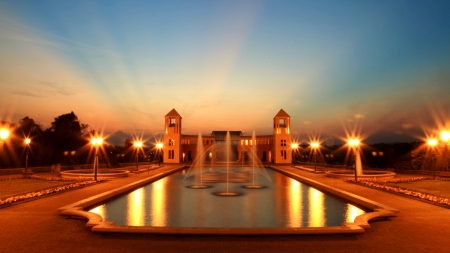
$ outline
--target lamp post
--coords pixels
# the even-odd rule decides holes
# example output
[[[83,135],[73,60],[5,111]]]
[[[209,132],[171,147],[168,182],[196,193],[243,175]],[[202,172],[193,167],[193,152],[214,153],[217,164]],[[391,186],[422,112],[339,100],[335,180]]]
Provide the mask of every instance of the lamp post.
[[[160,166],[161,161],[160,157],[161,158],[160,152],[163,147],[163,144],[161,143],[157,143],[156,145],[158,153],[158,166]]]
[[[27,177],[28,159],[29,149],[29,145],[31,141],[31,139],[30,138],[26,138],[25,141],[26,156],[25,171],[25,177]]]
[[[136,141],[134,142],[134,146],[136,149],[136,171],[139,171],[138,164],[138,159],[139,149],[142,148],[142,141]]]
[[[448,131],[442,131],[440,135],[442,140],[444,141],[445,149],[445,153],[444,151],[445,156],[444,156],[446,163],[446,170],[449,171],[449,164],[447,156],[448,148],[446,147],[450,146],[450,132]]]
[[[5,128],[1,129],[0,130],[0,143],[2,151],[3,151],[3,148],[5,140],[8,138],[9,134],[9,130],[7,129],[3,129]]]
[[[100,137],[95,137],[91,139],[91,144],[94,146],[95,150],[94,168],[94,180],[97,181],[98,163],[98,147],[102,145],[103,139]]]
[[[437,145],[437,139],[429,139],[428,138],[427,143],[432,150],[432,165],[433,175],[433,179],[435,179],[435,149]]]
[[[357,171],[356,156],[358,151],[358,147],[360,143],[359,139],[353,138],[352,138],[348,140],[348,144],[352,149],[354,151],[355,159],[355,179],[356,183],[358,181],[357,176]]]
[[[291,147],[293,151],[293,158],[292,158],[294,166],[294,168],[296,164],[296,160],[295,158],[297,153],[298,147],[298,143],[293,143],[292,142]]]
[[[317,150],[320,146],[319,142],[315,142],[317,141],[311,143],[311,145],[312,149],[313,147],[314,161],[314,171],[316,172],[317,156]]]

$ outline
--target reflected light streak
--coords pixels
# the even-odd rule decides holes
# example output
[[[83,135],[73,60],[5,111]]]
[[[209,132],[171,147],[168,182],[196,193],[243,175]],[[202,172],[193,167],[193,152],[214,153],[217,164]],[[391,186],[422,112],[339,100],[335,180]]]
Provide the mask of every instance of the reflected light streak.
[[[128,225],[131,226],[141,226],[145,225],[144,215],[144,206],[143,206],[145,199],[145,193],[143,188],[139,188],[128,195]]]
[[[302,227],[302,194],[302,184],[294,179],[290,179],[290,186],[291,184],[290,191],[288,194],[287,199],[289,200],[288,213],[288,221],[287,226],[292,227]]]
[[[325,226],[325,219],[324,214],[325,216],[324,207],[325,209],[324,202],[324,194],[321,192],[311,187],[310,186],[308,194],[309,202],[309,226],[312,227],[320,227]]]
[[[90,210],[88,211],[94,213],[95,213],[99,215],[104,219],[102,220],[106,220],[107,217],[106,212],[105,204],[101,205],[97,207]]]
[[[365,213],[364,211],[357,207],[351,204],[347,204],[347,206],[345,216],[345,221],[353,223],[356,217],[360,215]]]
[[[167,219],[165,211],[165,187],[164,189],[166,179],[164,179],[159,181],[152,184],[152,194],[151,207],[150,207],[152,215],[151,224],[153,226],[166,226],[167,224]]]

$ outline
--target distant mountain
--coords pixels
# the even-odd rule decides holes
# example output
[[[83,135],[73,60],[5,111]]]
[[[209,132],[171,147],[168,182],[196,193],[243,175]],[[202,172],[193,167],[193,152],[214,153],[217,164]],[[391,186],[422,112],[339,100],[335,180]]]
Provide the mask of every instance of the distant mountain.
[[[123,132],[123,131],[120,130],[110,135],[109,136],[106,140],[109,144],[114,145],[120,146],[124,146],[126,138],[127,139],[132,139],[132,136]]]

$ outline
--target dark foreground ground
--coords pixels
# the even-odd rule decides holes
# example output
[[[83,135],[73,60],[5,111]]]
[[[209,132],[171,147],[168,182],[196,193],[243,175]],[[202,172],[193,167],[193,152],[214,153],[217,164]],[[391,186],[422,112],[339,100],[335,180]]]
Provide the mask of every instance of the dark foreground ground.
[[[450,209],[436,206],[408,198],[344,182],[339,179],[328,178],[321,174],[314,174],[296,169],[290,166],[278,166],[286,170],[294,171],[298,174],[391,206],[400,210],[398,217],[388,220],[370,222],[372,227],[365,234],[352,236],[348,235],[306,236],[250,236],[245,237],[229,236],[181,236],[105,234],[94,234],[85,227],[86,220],[68,218],[57,214],[56,209],[77,201],[149,176],[147,173],[133,174],[128,178],[118,179],[88,187],[50,196],[0,209],[0,252],[211,252],[215,253],[224,252],[382,252],[399,252],[403,253],[412,252],[450,252]],[[174,167],[167,165],[157,170],[161,171],[169,169]]]

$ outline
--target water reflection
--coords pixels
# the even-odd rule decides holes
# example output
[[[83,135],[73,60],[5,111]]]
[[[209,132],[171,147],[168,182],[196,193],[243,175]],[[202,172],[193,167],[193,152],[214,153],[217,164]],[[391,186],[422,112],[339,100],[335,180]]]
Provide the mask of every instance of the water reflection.
[[[294,179],[290,179],[289,181],[290,185],[290,191],[287,191],[288,195],[287,197],[290,201],[288,212],[288,224],[287,222],[288,227],[302,227],[302,184]]]
[[[88,211],[95,213],[99,215],[104,219],[105,219],[106,215],[106,211],[105,204],[98,206]]]
[[[183,181],[182,172],[173,174],[146,186],[91,210],[100,215],[107,221],[114,221],[117,225],[140,226],[204,227],[307,227],[338,226],[343,222],[353,222],[354,218],[364,212],[364,211],[333,196],[327,195],[317,190],[274,171],[268,170],[269,176],[274,180],[268,181],[263,177],[257,180],[267,188],[257,190],[242,188],[243,183],[230,183],[230,190],[242,193],[239,197],[218,197],[213,193],[226,188],[225,183],[211,183],[213,188],[205,189],[190,189],[185,186],[192,185],[193,181]]]
[[[347,204],[347,210],[345,214],[345,218],[346,222],[354,222],[354,219],[358,216],[364,214],[365,212],[359,208],[351,204]]]
[[[309,227],[322,227],[325,225],[324,208],[325,210],[324,201],[324,194],[316,189],[311,187],[309,187],[308,195],[309,201],[308,200],[309,206],[309,222],[308,220]]]
[[[144,207],[145,199],[145,193],[143,188],[140,188],[128,194],[128,211],[129,209],[128,216],[128,224],[131,226],[144,226],[145,224],[145,211]]]
[[[166,221],[165,202],[165,198],[167,193],[165,191],[165,181],[167,181],[163,179],[156,182],[152,184],[151,193],[152,198],[150,202],[151,207],[150,208],[152,216],[150,220],[151,220],[151,225],[154,226],[165,226],[167,225]]]

